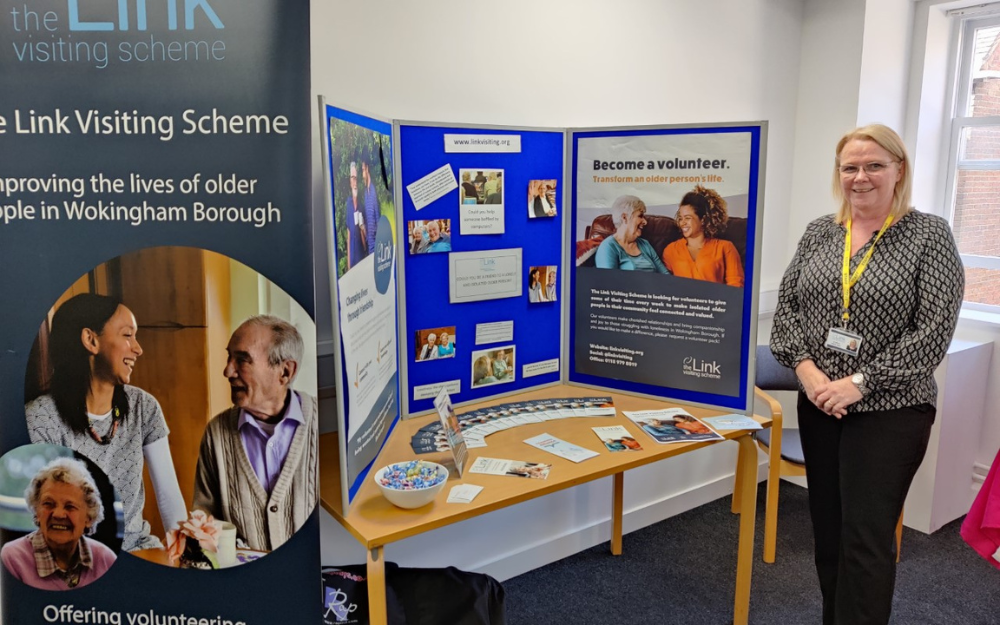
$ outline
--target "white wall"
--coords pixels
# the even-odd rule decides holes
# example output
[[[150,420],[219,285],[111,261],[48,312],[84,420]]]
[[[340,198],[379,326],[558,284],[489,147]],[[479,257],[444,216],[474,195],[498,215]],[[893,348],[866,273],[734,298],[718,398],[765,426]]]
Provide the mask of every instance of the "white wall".
[[[949,135],[948,119],[952,108],[953,90],[949,82],[950,70],[953,66],[950,49],[954,44],[952,37],[955,31],[942,6],[926,0],[915,3],[911,61],[909,71],[905,140],[912,148],[911,158],[914,164],[914,198],[921,210],[948,217],[947,202],[945,198],[945,182],[940,173],[947,164],[947,147]]]
[[[878,122],[889,126],[903,134],[906,105],[909,61],[913,28],[914,0],[866,0],[865,9],[857,120],[859,126]]]
[[[388,119],[564,127],[768,120],[762,283],[775,287],[785,266],[799,85],[803,4],[801,0],[706,0],[701,2],[629,0],[614,3],[586,0],[570,4],[511,0],[500,3],[473,3],[457,0],[414,2],[318,0],[312,3],[312,87],[337,105]],[[387,558],[408,565],[434,566],[448,564],[489,572],[503,579],[608,539],[610,484],[604,480],[407,540],[388,548]],[[652,523],[731,492],[736,446],[727,444],[626,474],[626,531]],[[323,562],[363,562],[364,550],[325,513],[323,517]],[[317,268],[318,334],[328,353],[330,337],[328,271],[324,261]],[[318,125],[314,120],[314,206],[325,207]],[[325,258],[326,237],[323,210],[317,210],[316,232],[317,258]]]
[[[799,69],[798,100],[795,121],[794,164],[791,181],[791,205],[788,235],[784,241],[774,241],[775,245],[784,247],[784,265],[791,259],[797,242],[809,222],[836,209],[830,192],[836,143],[843,134],[856,126],[859,100],[859,82],[864,23],[865,0],[805,0],[802,30],[801,64]]]
[[[783,242],[786,237],[802,4],[800,0],[710,0],[702,2],[630,0],[615,3],[587,0],[570,4],[511,0],[500,3],[470,3],[459,0],[342,2],[326,0],[312,2],[312,89],[338,105],[388,119],[563,127],[769,120],[764,232],[767,240]],[[317,280],[318,319],[330,319],[324,211],[316,211]],[[782,249],[765,244],[761,271],[765,283],[776,283],[786,262]],[[314,206],[325,207],[318,127],[314,119]],[[318,327],[321,353],[331,353],[329,320]]]

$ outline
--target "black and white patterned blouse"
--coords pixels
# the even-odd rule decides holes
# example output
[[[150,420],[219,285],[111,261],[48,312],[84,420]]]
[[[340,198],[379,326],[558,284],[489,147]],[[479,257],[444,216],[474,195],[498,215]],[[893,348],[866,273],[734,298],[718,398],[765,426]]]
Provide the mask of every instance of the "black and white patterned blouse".
[[[964,292],[964,271],[950,228],[944,219],[913,210],[888,229],[878,243],[866,269],[851,291],[848,330],[863,337],[857,357],[824,347],[831,327],[842,327],[842,268],[846,229],[829,215],[810,223],[782,280],[770,343],[776,359],[789,368],[810,357],[832,381],[860,372],[865,375],[866,396],[848,408],[848,412],[877,411],[935,402],[937,391],[933,373],[946,354],[954,331]],[[871,240],[851,258],[851,275],[872,244]]]

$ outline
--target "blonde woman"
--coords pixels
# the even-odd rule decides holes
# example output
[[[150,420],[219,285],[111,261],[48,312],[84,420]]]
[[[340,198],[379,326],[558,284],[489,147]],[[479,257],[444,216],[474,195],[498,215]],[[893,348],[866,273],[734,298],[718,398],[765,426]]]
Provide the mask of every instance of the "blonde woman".
[[[912,168],[901,137],[884,125],[875,124],[848,132],[837,145],[833,171],[834,193],[841,205],[839,212],[810,222],[782,279],[770,343],[776,360],[794,370],[799,380],[798,418],[809,486],[808,490],[815,542],[815,559],[823,600],[823,624],[885,625],[890,619],[895,574],[894,531],[907,491],[925,453],[934,420],[937,390],[933,376],[951,341],[963,297],[964,272],[951,231],[943,219],[911,209]]]

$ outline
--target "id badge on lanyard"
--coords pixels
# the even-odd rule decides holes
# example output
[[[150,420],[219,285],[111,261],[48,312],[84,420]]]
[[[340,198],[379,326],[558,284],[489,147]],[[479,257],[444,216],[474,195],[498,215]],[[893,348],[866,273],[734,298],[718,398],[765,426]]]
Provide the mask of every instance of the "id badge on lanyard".
[[[850,272],[852,222],[849,218],[846,224],[845,246],[843,255],[842,276],[843,311],[842,316],[842,327],[829,329],[825,347],[852,356],[857,356],[863,341],[863,337],[846,329],[849,319],[850,290],[858,281],[865,270],[872,256],[875,246],[892,223],[892,215],[889,214],[871,246],[853,273]]]

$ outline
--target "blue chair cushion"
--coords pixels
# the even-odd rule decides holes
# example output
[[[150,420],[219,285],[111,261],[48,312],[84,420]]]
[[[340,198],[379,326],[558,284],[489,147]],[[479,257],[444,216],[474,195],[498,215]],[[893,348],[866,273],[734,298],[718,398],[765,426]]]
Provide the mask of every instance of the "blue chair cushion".
[[[781,456],[786,461],[801,465],[805,464],[801,443],[800,433],[798,429],[783,429],[782,433],[781,452]],[[764,429],[757,432],[755,438],[770,448],[771,429]]]
[[[793,370],[778,363],[768,345],[758,345],[756,349],[755,370],[755,385],[764,391],[799,391],[799,386],[797,376]]]

